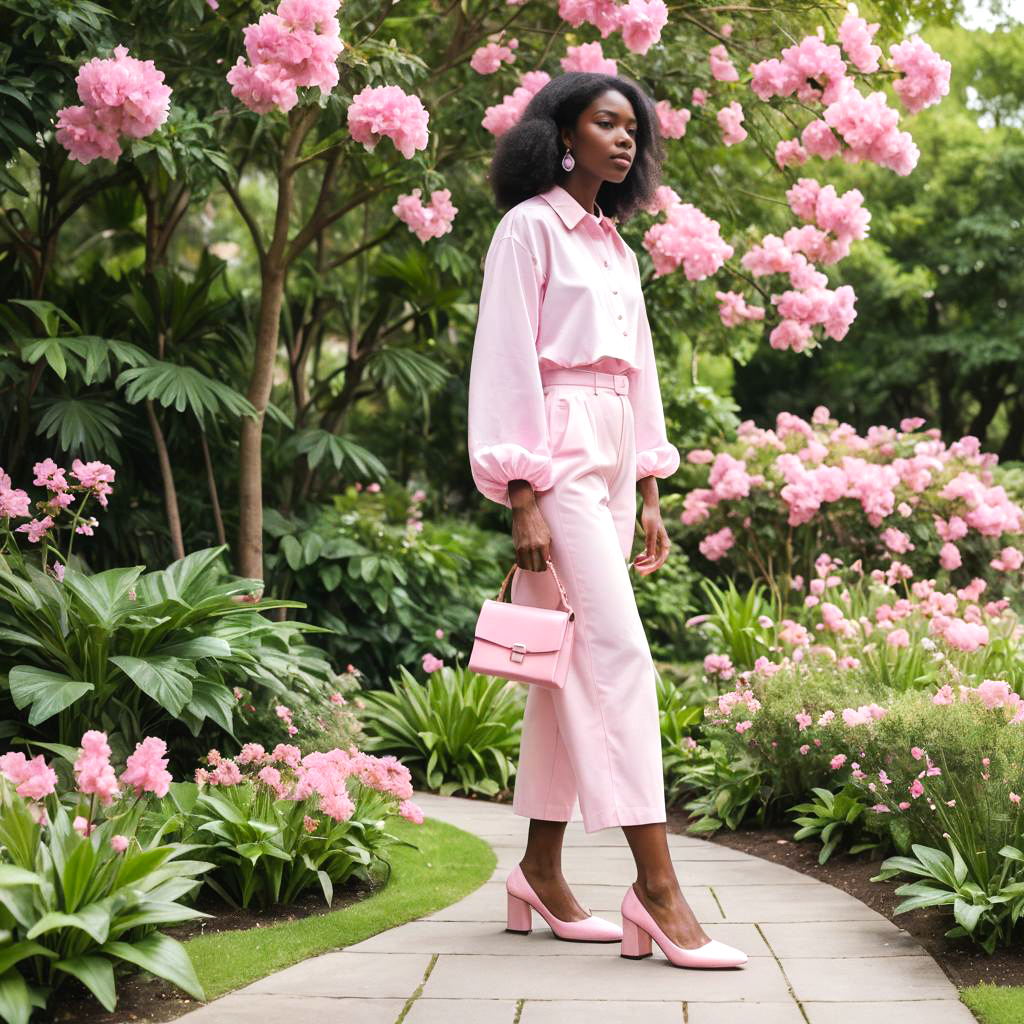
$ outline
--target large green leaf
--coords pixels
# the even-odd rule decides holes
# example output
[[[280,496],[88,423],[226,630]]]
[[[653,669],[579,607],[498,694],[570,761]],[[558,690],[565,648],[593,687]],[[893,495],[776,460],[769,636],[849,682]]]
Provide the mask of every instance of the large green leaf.
[[[181,659],[162,656],[145,659],[122,655],[113,657],[109,660],[123,670],[138,687],[160,705],[177,717],[191,699],[193,691],[192,677],[196,672],[190,663]]]
[[[244,396],[227,385],[208,376],[193,368],[162,361],[154,361],[148,365],[128,368],[120,373],[115,382],[117,387],[124,390],[126,400],[133,405],[148,400],[157,402],[165,408],[173,406],[179,413],[189,409],[204,426],[208,416],[217,419],[224,414],[256,416],[256,409]]]
[[[13,968],[0,976],[0,1017],[8,1024],[28,1024],[33,1008],[33,1003],[28,986],[20,974]]]
[[[106,943],[100,951],[120,958],[172,983],[197,999],[204,1000],[205,996],[190,959],[183,946],[174,939],[157,932],[153,933],[138,941],[131,943],[117,941]]]
[[[123,604],[145,567],[135,566],[108,570],[89,576],[70,567],[65,568],[63,587],[72,594],[78,611],[87,622],[111,631],[119,618],[129,611]]]
[[[61,960],[54,964],[55,969],[63,971],[75,977],[85,985],[107,1011],[113,1011],[117,1001],[113,966],[107,958],[99,956],[80,956]]]
[[[10,671],[8,679],[12,698],[19,710],[31,705],[28,720],[30,725],[36,726],[71,705],[86,693],[94,689],[94,685],[88,682],[71,680],[67,675],[30,666],[18,666]]]

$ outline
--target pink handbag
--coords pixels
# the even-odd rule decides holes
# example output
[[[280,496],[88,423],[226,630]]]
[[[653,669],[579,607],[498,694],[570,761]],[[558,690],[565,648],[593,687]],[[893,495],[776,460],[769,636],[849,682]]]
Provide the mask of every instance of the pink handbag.
[[[468,663],[470,671],[558,690],[564,686],[569,665],[575,626],[575,616],[552,562],[548,560],[547,565],[558,587],[564,609],[552,609],[504,602],[503,597],[507,586],[518,565],[514,564],[504,579],[496,600],[485,599],[475,629],[475,639]]]

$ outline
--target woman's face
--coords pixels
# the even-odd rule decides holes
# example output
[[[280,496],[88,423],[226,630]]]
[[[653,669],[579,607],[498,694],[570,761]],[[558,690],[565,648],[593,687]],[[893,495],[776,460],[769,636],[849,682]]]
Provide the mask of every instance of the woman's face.
[[[576,164],[573,173],[580,171],[600,179],[618,183],[624,180],[636,155],[637,122],[630,101],[617,90],[609,89],[597,97],[579,116],[574,131],[563,131],[562,143],[571,150]]]

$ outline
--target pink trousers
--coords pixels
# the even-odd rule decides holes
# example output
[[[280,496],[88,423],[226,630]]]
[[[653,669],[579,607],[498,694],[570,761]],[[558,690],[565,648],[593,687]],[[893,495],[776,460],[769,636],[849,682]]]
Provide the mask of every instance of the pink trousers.
[[[565,686],[557,691],[529,685],[512,806],[514,813],[532,818],[570,822],[577,799],[586,833],[613,826],[666,821],[659,718],[653,660],[637,608],[627,565],[633,544],[636,519],[634,412],[627,396],[610,389],[555,383],[544,388],[548,432],[554,463],[554,486],[536,494],[538,506],[551,534],[551,558],[576,615],[572,657]],[[554,608],[560,605],[552,573],[519,570],[512,577],[511,601]]]

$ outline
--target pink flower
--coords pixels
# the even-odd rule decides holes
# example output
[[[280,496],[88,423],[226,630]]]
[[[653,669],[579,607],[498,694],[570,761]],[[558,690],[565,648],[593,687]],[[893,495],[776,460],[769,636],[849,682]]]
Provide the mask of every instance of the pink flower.
[[[696,87],[692,90],[691,97],[691,104],[694,106],[701,106],[706,105],[707,99],[707,94],[705,90]]]
[[[401,88],[393,85],[375,86],[366,85],[353,99],[347,113],[347,124],[354,140],[371,153],[382,137],[388,137],[407,160],[417,151],[426,149],[428,141],[428,113],[418,96],[405,94]]]
[[[659,100],[655,105],[658,129],[661,136],[665,138],[679,139],[685,136],[688,123],[692,116],[690,111],[684,108],[674,109],[667,100]]]
[[[843,766],[847,759],[846,754],[837,754],[830,760],[830,766],[832,770],[837,770]]]
[[[505,95],[501,103],[486,108],[484,117],[481,123],[484,128],[496,136],[500,136],[517,123],[530,100],[550,79],[550,74],[540,70],[525,73],[521,78],[520,85],[510,94]]]
[[[655,271],[655,277],[660,277],[682,267],[688,280],[702,280],[717,272],[733,254],[733,248],[720,237],[720,224],[689,203],[674,203],[665,210],[666,222],[653,224],[643,235],[643,246],[650,254]]]
[[[124,853],[128,848],[130,841],[127,836],[116,834],[111,837],[110,844],[113,850],[117,853]]]
[[[709,63],[712,76],[716,81],[731,82],[738,81],[739,76],[737,71],[729,57],[727,49],[724,45],[720,44],[709,49]]]
[[[294,745],[278,743],[268,757],[271,762],[283,763],[294,769],[298,766],[302,758],[302,754],[300,748]]]
[[[1018,794],[1011,791],[1009,794],[1009,798],[1011,802],[1019,806],[1021,802],[1021,796]]]
[[[708,654],[704,660],[704,669],[707,674],[712,675],[719,675],[723,680],[727,680],[734,675],[734,667],[728,655],[720,654]]]
[[[501,66],[502,62],[514,63],[515,57],[513,50],[518,47],[518,40],[512,38],[506,46],[494,41],[490,42],[474,51],[469,64],[473,70],[482,75],[491,74],[497,71]]]
[[[716,561],[725,555],[733,546],[736,541],[733,532],[729,527],[725,527],[720,530],[707,536],[701,540],[698,546],[701,553],[710,561]]]
[[[810,745],[805,743],[799,747],[799,753],[802,755],[806,755],[810,749]]]
[[[24,532],[28,534],[28,539],[30,543],[37,543],[45,537],[54,524],[54,520],[49,514],[41,519],[33,519],[26,523],[22,524],[16,528],[16,532]]]
[[[292,713],[291,709],[284,705],[279,704],[275,706],[275,713],[277,717],[286,723],[290,724],[292,721]]]
[[[717,120],[722,133],[724,145],[728,146],[738,143],[746,139],[748,134],[741,124],[744,119],[744,113],[741,105],[736,101],[732,101],[728,106],[719,110],[717,114]]]
[[[76,79],[77,91],[82,104],[58,109],[56,138],[74,160],[87,164],[98,156],[116,162],[121,152],[119,136],[142,138],[156,130],[168,118],[171,89],[163,83],[164,75],[151,60],[142,61],[129,56],[125,46],[115,46],[113,58],[93,58],[79,69]]]
[[[99,797],[102,804],[107,805],[119,794],[115,772],[109,761],[111,752],[105,732],[90,730],[83,735],[80,754],[73,766],[79,791],[84,794],[94,794]]]
[[[923,786],[919,779],[914,779],[909,788],[909,791],[912,797],[916,799],[923,794],[924,790]]]
[[[416,824],[422,824],[424,817],[423,813],[420,807],[410,800],[402,800],[399,805],[399,814],[404,818]]]
[[[651,45],[660,40],[661,32],[668,19],[668,8],[663,0],[630,0],[626,4],[619,7],[618,12],[623,42],[631,52],[642,55],[646,54]]]
[[[262,763],[268,759],[265,749],[261,744],[249,742],[243,745],[241,751],[235,759],[237,763],[241,765],[256,764]]]
[[[305,815],[303,821],[303,827],[306,832],[312,834],[317,830],[318,824],[316,819],[308,815]]]
[[[577,71],[603,73],[613,75],[617,74],[617,63],[614,59],[604,57],[600,41],[593,42],[567,47],[566,56],[559,60],[563,71]]]
[[[801,143],[800,139],[791,139],[787,140],[780,140],[776,145],[774,154],[777,166],[781,169],[791,165],[798,166],[805,164],[811,154]]]
[[[150,792],[160,799],[167,794],[172,778],[171,774],[167,771],[166,742],[156,737],[147,737],[140,743],[136,743],[135,752],[126,758],[126,767],[120,778],[122,783],[133,787],[137,796],[141,796],[143,792]]]
[[[952,646],[963,651],[974,651],[988,643],[989,639],[989,631],[985,626],[958,618],[953,618],[947,622],[943,631],[944,639]]]
[[[851,62],[863,73],[872,73],[879,70],[879,60],[882,55],[881,48],[873,44],[872,40],[879,27],[879,23],[868,24],[865,19],[850,11],[845,17],[838,31],[839,39]]]
[[[879,771],[878,776],[880,781],[885,785],[891,785],[892,781],[884,770],[884,769]]]
[[[425,673],[430,674],[442,668],[444,664],[443,660],[438,658],[432,652],[426,652],[422,657],[422,668]]]
[[[737,733],[743,733],[752,726],[752,721],[746,720],[736,724],[735,729]]]
[[[100,461],[85,463],[76,458],[72,463],[71,475],[80,481],[81,485],[90,489],[103,508],[107,506],[107,497],[111,492],[116,473],[112,467]]]
[[[420,198],[421,188],[413,188],[411,195],[400,195],[391,211],[416,234],[421,243],[433,238],[439,237],[451,231],[453,222],[458,209],[450,201],[450,189],[433,190],[429,206],[423,206]]]
[[[920,760],[925,754],[924,750],[916,746],[913,746],[910,752],[912,757],[916,760]]]
[[[893,88],[908,111],[915,113],[938,102],[944,96],[948,94],[951,70],[950,62],[941,58],[920,36],[915,34],[912,38],[890,46],[891,64],[896,70],[904,73],[903,77],[892,82]]]
[[[241,784],[243,777],[236,763],[232,759],[222,758],[212,772],[208,774],[207,781],[212,785],[218,785],[226,787],[231,787]]]
[[[902,628],[898,628],[891,631],[886,639],[887,644],[893,647],[907,647],[909,644],[909,634],[907,630]]]
[[[331,694],[329,699],[331,703],[338,705],[343,705],[347,703],[346,698],[340,693],[335,693]]]
[[[962,563],[962,558],[959,550],[954,543],[947,542],[943,544],[940,553],[940,564],[943,569],[951,571],[960,567]]]
[[[57,465],[50,457],[33,465],[34,477],[33,482],[35,486],[43,486],[52,492],[63,492],[69,487],[65,475],[65,470]]]
[[[79,815],[74,818],[72,825],[73,829],[86,839],[96,827],[96,823],[91,823],[88,819],[83,816]]]
[[[812,724],[812,716],[803,711],[801,711],[794,716],[798,726],[798,731],[802,731]]]
[[[902,801],[898,804],[899,810],[904,810],[908,809],[911,805],[909,801]]]
[[[990,561],[990,565],[999,571],[1014,571],[1021,568],[1024,563],[1024,554],[1018,549],[1011,546],[1003,548],[998,556]]]
[[[0,772],[14,784],[19,795],[29,800],[40,800],[55,791],[57,780],[56,772],[46,764],[43,754],[28,760],[22,752],[10,752],[0,756]]]

